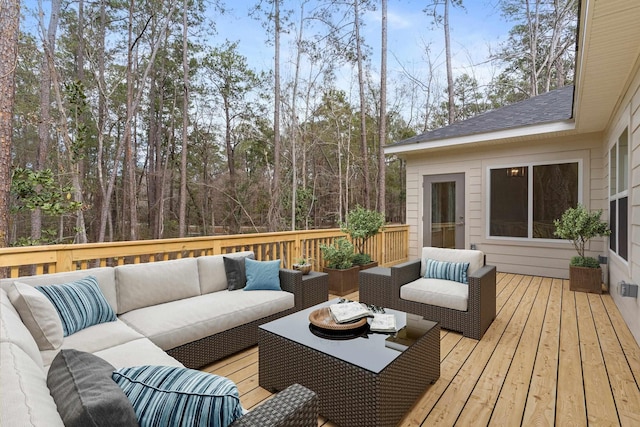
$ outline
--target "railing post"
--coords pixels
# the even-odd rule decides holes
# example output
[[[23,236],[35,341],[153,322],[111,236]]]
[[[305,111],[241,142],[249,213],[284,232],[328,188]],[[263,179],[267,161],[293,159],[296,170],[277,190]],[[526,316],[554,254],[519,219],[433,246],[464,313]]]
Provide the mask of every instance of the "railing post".
[[[66,272],[75,270],[73,267],[72,253],[72,249],[69,249],[65,247],[55,249],[56,253],[56,263],[55,267],[57,272]]]

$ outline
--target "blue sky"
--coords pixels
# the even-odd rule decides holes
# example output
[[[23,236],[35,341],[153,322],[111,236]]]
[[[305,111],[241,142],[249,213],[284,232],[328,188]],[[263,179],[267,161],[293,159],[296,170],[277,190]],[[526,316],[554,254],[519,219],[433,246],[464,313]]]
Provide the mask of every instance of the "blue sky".
[[[432,0],[390,0],[388,4],[388,62],[389,80],[404,68],[417,76],[425,76],[427,72],[424,50],[426,43],[430,45],[432,59],[437,67],[436,77],[440,81],[444,81],[444,40],[442,28],[433,26],[430,17],[422,11]],[[475,76],[481,84],[488,82],[496,71],[492,65],[485,63],[491,49],[495,50],[500,42],[505,40],[512,25],[504,21],[497,6],[498,0],[464,0],[464,9],[454,7],[450,9],[450,20],[454,76],[466,72]],[[265,32],[260,22],[248,16],[248,11],[258,0],[226,0],[228,13],[222,16],[215,14],[211,8],[210,18],[215,20],[218,33],[211,41],[212,46],[222,44],[226,39],[239,42],[239,52],[247,57],[249,66],[259,71],[273,69],[273,47],[267,44]],[[364,14],[362,33],[373,54],[371,63],[373,78],[378,80],[381,21],[380,10]],[[37,0],[25,0],[23,4],[23,13],[28,16],[23,28],[29,31],[36,31],[34,12],[37,8]],[[282,64],[286,64],[292,53],[290,46],[291,36],[282,36]],[[352,70],[343,69],[338,71],[339,86],[344,87],[354,80]],[[299,0],[284,0],[283,9],[299,6]],[[42,1],[46,13],[50,7],[50,1]],[[283,73],[289,72],[284,65]],[[308,4],[309,10],[315,0]],[[48,15],[44,20],[48,24]]]
[[[486,60],[489,53],[489,46],[496,47],[500,41],[504,41],[511,26],[503,20],[496,5],[497,0],[465,0],[464,9],[450,8],[450,19],[454,74],[460,74],[469,70],[470,64],[474,64],[476,73],[480,79],[491,73],[486,65],[476,65]],[[388,67],[390,71],[401,68],[399,62],[405,67],[421,69],[424,65],[424,44],[431,44],[432,58],[439,64],[444,64],[444,40],[442,28],[434,28],[428,15],[422,11],[430,1],[392,0],[388,2]],[[259,22],[247,17],[247,12],[256,0],[241,1],[229,2],[232,11],[223,17],[216,19],[219,43],[226,39],[240,41],[239,49],[249,60],[251,66],[258,69],[271,69],[273,62],[273,48],[267,45],[265,33]],[[364,19],[363,36],[373,50],[372,65],[377,70],[380,65],[379,52],[380,46],[381,18],[379,10],[365,14]],[[286,37],[282,45],[282,54],[285,58],[287,54]],[[289,4],[298,4],[290,0]]]

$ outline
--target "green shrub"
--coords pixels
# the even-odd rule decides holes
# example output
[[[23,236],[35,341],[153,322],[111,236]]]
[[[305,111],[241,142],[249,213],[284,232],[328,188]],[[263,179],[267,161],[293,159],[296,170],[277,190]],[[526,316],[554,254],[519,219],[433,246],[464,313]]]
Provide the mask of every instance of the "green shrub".
[[[570,208],[565,211],[560,219],[554,220],[555,229],[554,234],[559,237],[571,241],[578,254],[577,257],[572,258],[571,265],[597,268],[599,265],[595,259],[589,257],[585,257],[585,246],[589,239],[599,236],[607,236],[611,233],[607,223],[601,220],[602,210],[590,212],[583,206],[579,204],[574,208]]]
[[[371,262],[371,257],[369,254],[357,253],[356,253],[353,258],[353,264],[356,265],[365,265]]]
[[[331,245],[321,244],[319,246],[324,259],[327,263],[328,268],[339,269],[346,269],[353,266],[354,248],[353,244],[343,237],[336,239]]]
[[[570,265],[573,266],[578,267],[599,268],[599,261],[592,257],[586,257],[574,256],[571,260]]]

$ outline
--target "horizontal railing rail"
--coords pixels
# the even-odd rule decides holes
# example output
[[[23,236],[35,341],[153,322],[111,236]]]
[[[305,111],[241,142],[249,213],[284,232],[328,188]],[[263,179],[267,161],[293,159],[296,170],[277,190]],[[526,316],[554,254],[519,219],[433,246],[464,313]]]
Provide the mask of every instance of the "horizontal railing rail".
[[[311,257],[314,270],[321,271],[325,264],[320,249],[320,244],[329,244],[339,237],[346,235],[338,229],[324,229],[249,234],[115,242],[0,248],[0,270],[10,277],[89,269],[96,267],[113,266],[228,253],[247,250],[254,251],[257,260],[271,260],[280,259],[283,268],[290,268],[300,256]],[[382,266],[388,266],[408,260],[408,225],[386,225],[383,231],[370,239],[366,246],[366,252]]]

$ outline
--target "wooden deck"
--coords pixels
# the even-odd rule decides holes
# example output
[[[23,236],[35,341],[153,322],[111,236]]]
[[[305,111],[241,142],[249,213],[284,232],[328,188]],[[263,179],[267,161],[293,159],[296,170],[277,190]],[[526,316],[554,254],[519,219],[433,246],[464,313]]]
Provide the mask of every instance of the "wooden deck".
[[[640,426],[640,349],[625,324],[610,295],[589,294],[569,291],[566,280],[498,273],[497,289],[497,318],[480,342],[446,331],[441,332],[441,378],[428,388],[399,425],[478,426],[554,425],[563,426],[609,425]],[[258,348],[254,347],[209,366],[205,370],[231,378],[238,385],[243,406],[249,409],[270,397],[270,393],[258,386]],[[320,417],[318,426],[336,425]],[[358,297],[356,293],[347,297],[354,299]]]

